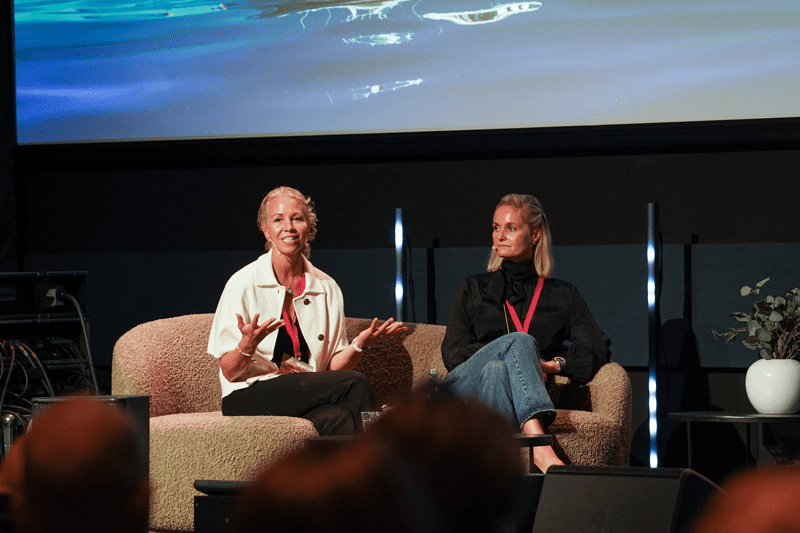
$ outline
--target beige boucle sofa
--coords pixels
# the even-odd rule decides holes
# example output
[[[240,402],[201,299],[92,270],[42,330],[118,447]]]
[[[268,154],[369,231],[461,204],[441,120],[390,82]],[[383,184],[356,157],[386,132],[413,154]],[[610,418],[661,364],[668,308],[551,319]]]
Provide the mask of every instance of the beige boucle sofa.
[[[122,336],[115,345],[112,364],[112,395],[150,395],[150,469],[152,487],[150,529],[154,531],[193,531],[194,481],[198,479],[231,480],[250,480],[263,468],[302,446],[305,438],[318,434],[310,422],[300,418],[272,416],[254,417],[222,417],[217,360],[205,353],[213,314],[198,314],[157,320],[139,325]],[[584,386],[573,385],[564,377],[548,386],[559,410],[557,418],[551,427],[557,452],[573,464],[600,465],[628,465],[630,421],[630,383],[624,369],[614,362],[603,367],[592,382]],[[438,368],[441,377],[446,374],[440,355],[440,347],[445,328],[437,325],[409,324],[409,332],[385,340],[367,351],[356,368],[367,376],[380,402],[391,404],[428,379],[430,368]],[[349,339],[368,326],[369,319],[346,318]]]

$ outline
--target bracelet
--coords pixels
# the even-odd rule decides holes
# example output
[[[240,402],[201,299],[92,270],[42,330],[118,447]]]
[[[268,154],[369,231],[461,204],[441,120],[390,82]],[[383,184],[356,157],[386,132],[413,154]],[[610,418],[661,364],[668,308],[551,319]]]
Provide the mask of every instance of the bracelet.
[[[249,354],[244,352],[240,349],[238,348],[238,344],[236,348],[238,350],[241,355],[248,358],[253,356],[255,352]]]
[[[359,347],[356,342],[357,340],[357,336],[352,342],[351,344],[354,349],[358,352],[361,353],[364,351],[368,349],[368,347],[364,348]]]

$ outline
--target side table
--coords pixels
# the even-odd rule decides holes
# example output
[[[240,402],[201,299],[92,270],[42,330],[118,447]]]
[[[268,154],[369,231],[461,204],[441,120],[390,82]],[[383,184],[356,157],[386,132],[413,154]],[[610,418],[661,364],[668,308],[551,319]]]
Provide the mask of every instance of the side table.
[[[241,493],[248,488],[251,482],[245,481],[201,480],[195,480],[193,487],[203,494],[194,496],[194,533],[229,533],[233,531],[232,518]]]
[[[521,433],[517,433],[515,437],[520,447],[527,447],[529,450],[529,473],[534,473],[534,447],[552,445],[553,441],[552,435],[530,435]]]
[[[757,424],[757,449],[762,433],[762,423],[795,423],[800,422],[800,414],[775,415],[755,413],[728,413],[721,411],[692,411],[690,412],[677,412],[668,414],[668,420],[672,422],[685,422],[687,430],[688,462],[688,468],[692,469],[692,440],[691,425],[698,422],[709,423],[718,423],[722,422],[733,423],[742,423],[747,425],[746,436],[746,460],[749,467],[751,463],[751,451],[753,447],[749,425]]]
[[[305,446],[309,447],[321,452],[327,452],[335,450],[347,444],[352,440],[353,436],[317,436],[305,438]],[[527,447],[529,450],[529,457],[530,463],[529,472],[533,474],[534,464],[534,447],[552,445],[553,441],[552,435],[529,435],[517,432],[514,436],[520,447]]]

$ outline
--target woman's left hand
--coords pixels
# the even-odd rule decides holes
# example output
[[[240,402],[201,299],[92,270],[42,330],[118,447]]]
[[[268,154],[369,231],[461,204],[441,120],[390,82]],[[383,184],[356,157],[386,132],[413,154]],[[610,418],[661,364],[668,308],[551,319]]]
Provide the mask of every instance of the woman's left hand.
[[[379,328],[378,325],[378,319],[374,318],[370,326],[359,334],[356,340],[357,344],[361,349],[365,349],[369,347],[374,343],[386,337],[393,336],[404,332],[408,329],[403,322],[395,322],[394,318],[390,318],[383,323]]]
[[[560,373],[561,369],[561,365],[557,362],[553,360],[546,361],[540,359],[540,363],[543,373],[548,374],[556,374]]]

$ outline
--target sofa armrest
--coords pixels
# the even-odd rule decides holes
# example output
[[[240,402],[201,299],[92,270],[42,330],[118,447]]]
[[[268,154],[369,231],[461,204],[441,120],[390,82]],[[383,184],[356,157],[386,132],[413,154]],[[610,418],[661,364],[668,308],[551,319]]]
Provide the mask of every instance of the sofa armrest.
[[[115,344],[112,362],[112,394],[150,395],[150,416],[156,416],[181,413],[217,411],[221,408],[221,389],[218,376],[219,368],[218,362],[206,352],[213,314],[199,314],[161,319],[141,324],[126,332]]]
[[[618,363],[610,362],[601,367],[589,384],[592,411],[596,413],[621,423],[630,420],[631,412],[631,385],[627,372]]]

